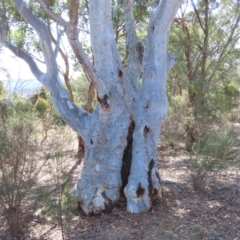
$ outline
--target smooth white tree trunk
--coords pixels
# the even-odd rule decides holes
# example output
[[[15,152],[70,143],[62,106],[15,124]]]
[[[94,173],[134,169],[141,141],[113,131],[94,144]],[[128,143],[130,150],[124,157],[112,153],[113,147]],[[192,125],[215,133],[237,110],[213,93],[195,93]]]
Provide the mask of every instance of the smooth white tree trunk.
[[[162,188],[157,165],[158,160],[157,151],[157,144],[159,139],[161,126],[167,115],[168,103],[166,93],[167,74],[174,62],[174,58],[169,56],[167,50],[169,33],[172,22],[177,10],[183,0],[167,0],[155,1],[148,29],[145,47],[137,38],[133,14],[134,0],[123,0],[124,7],[125,25],[127,33],[126,40],[126,47],[128,52],[127,67],[123,68],[115,41],[111,17],[111,0],[89,0],[89,16],[91,40],[91,45],[94,57],[94,65],[88,58],[79,40],[77,24],[78,24],[78,14],[79,0],[68,0],[69,10],[69,21],[65,20],[51,11],[43,0],[37,0],[47,15],[54,21],[64,27],[70,44],[76,57],[94,84],[97,92],[98,104],[91,114],[78,107],[70,101],[66,90],[59,78],[55,52],[52,47],[47,27],[32,13],[23,0],[14,0],[15,7],[19,12],[34,29],[38,35],[47,68],[45,73],[41,72],[32,58],[27,52],[12,45],[7,36],[8,34],[5,25],[1,25],[1,40],[13,53],[27,62],[36,78],[49,90],[52,96],[54,105],[61,116],[85,141],[85,154],[78,180],[74,188],[73,193],[84,211],[88,215],[111,211],[120,194],[124,192],[127,202],[127,211],[137,213],[149,210],[152,205],[152,197],[161,197]],[[143,78],[140,86],[140,77],[143,73]]]

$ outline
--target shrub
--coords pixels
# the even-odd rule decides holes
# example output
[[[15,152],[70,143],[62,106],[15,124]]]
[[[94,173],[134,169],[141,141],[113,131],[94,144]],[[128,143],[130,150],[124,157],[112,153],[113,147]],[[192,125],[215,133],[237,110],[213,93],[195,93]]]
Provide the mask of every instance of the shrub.
[[[47,109],[51,108],[50,107],[50,103],[49,105],[48,101],[41,97],[38,97],[38,98],[34,106],[35,109],[39,112],[40,116],[42,116],[46,113]]]
[[[47,127],[46,129],[52,125],[61,125],[59,126],[65,125],[65,123],[62,119],[57,113],[53,106],[53,104],[50,96],[43,87],[39,91],[30,98],[30,102],[34,105],[34,109],[39,113],[39,115],[45,123],[45,127]]]
[[[7,220],[10,235],[13,236],[23,234],[24,230],[23,226],[24,224],[22,212],[22,208],[24,200],[29,193],[30,190],[38,180],[38,176],[41,166],[37,165],[38,161],[36,159],[35,154],[38,148],[37,134],[40,129],[38,128],[39,124],[38,119],[27,103],[20,102],[8,104],[4,102],[0,102],[0,209]]]
[[[186,129],[186,125],[190,118],[189,116],[188,118],[189,112],[187,100],[187,93],[183,92],[183,95],[169,96],[169,112],[166,120],[163,125],[162,130],[162,137],[164,137],[170,144],[171,145],[175,145],[175,144],[178,140],[182,140],[184,133],[185,135]]]
[[[55,152],[48,161],[48,163],[45,168],[44,171],[45,178],[47,178],[48,185],[41,186],[36,189],[36,206],[41,209],[41,213],[51,218],[55,223],[56,221],[60,224],[62,233],[62,239],[64,239],[65,233],[65,229],[70,221],[69,221],[73,215],[73,210],[76,209],[76,199],[73,198],[71,193],[72,185],[72,180],[69,167],[69,156],[66,156],[62,148],[66,148],[66,142],[72,142],[72,135],[69,135],[69,129],[67,128],[61,129],[57,129],[52,137],[51,145],[52,144],[51,150],[55,149]]]
[[[234,156],[233,146],[234,147],[237,140],[233,134],[226,132],[221,133],[220,131],[212,131],[197,142],[194,153],[190,157],[189,161],[189,165],[193,182],[194,189],[196,190],[200,188],[204,183],[204,179],[207,172],[213,172],[221,170],[225,168],[229,159]]]
[[[48,94],[44,87],[42,87],[36,91],[30,98],[30,100],[34,106],[37,101],[39,97],[44,99],[47,100],[48,98]]]

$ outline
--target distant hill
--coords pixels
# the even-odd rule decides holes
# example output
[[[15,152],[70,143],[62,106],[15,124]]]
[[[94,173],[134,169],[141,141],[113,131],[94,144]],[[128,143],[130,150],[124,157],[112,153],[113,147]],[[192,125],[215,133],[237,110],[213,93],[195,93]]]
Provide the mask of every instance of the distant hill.
[[[4,80],[2,81],[4,86],[10,95],[11,94],[14,92],[15,92],[23,96],[28,97],[33,94],[36,90],[43,86],[39,81],[35,79],[27,80],[22,80],[20,79],[16,80],[13,79],[9,80]]]

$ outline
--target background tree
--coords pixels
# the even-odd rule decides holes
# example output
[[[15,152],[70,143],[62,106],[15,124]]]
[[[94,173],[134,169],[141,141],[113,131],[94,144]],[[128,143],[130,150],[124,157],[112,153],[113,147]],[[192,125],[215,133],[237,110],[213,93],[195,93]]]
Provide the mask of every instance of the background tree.
[[[238,61],[240,57],[239,41],[240,33],[239,21],[240,1],[230,1],[200,0],[194,1],[192,0],[187,2],[187,7],[182,6],[177,17],[173,20],[175,22],[171,36],[171,51],[175,52],[180,64],[171,72],[171,82],[169,86],[172,87],[172,93],[181,94],[187,88],[188,100],[188,105],[186,131],[187,135],[186,142],[186,150],[191,151],[195,141],[196,143],[202,134],[201,132],[210,122],[214,122],[221,115],[225,112],[230,110],[230,105],[233,101],[227,98],[232,94],[237,94],[237,88],[233,89],[235,85],[230,85],[237,74]],[[229,95],[224,94],[227,89],[233,92]]]
[[[110,211],[120,196],[120,190],[124,188],[124,193],[127,199],[127,211],[136,213],[148,210],[151,206],[152,196],[161,197],[161,184],[157,167],[157,145],[160,133],[160,127],[166,117],[168,108],[166,92],[167,73],[176,60],[167,54],[169,31],[174,17],[182,0],[154,1],[149,22],[144,53],[140,48],[144,59],[139,58],[138,38],[136,34],[133,10],[135,1],[129,0],[123,0],[125,28],[126,32],[127,64],[124,68],[117,48],[112,21],[111,0],[88,1],[89,20],[91,39],[91,45],[94,61],[92,62],[79,40],[79,0],[67,0],[68,12],[68,20],[64,15],[55,11],[48,2],[38,0],[39,5],[35,2],[27,2],[20,0],[4,1],[6,14],[1,19],[1,40],[5,47],[9,48],[15,55],[23,59],[29,66],[34,75],[51,93],[55,107],[63,119],[85,140],[85,156],[79,178],[74,190],[74,194],[78,199],[82,208],[86,214],[92,214]],[[94,110],[91,114],[74,104],[70,99],[67,91],[60,80],[56,58],[57,46],[53,49],[47,24],[37,16],[36,11],[39,7],[51,20],[61,26],[76,57],[86,73],[93,83],[96,90],[98,103]],[[38,45],[41,49],[47,71],[42,72],[38,67],[34,59],[23,46],[18,46],[10,41],[9,35],[13,26],[9,20],[12,16],[11,8],[17,9],[22,22],[21,26],[28,26],[35,30],[38,37]]]
[[[1,80],[0,81],[0,100],[3,99],[7,98],[7,92]]]

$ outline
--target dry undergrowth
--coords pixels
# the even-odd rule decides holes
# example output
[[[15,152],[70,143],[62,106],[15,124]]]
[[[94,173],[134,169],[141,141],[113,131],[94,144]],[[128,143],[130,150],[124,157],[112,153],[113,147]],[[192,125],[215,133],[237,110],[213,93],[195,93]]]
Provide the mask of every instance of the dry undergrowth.
[[[92,217],[84,216],[83,212],[76,212],[69,221],[65,221],[65,239],[97,239],[108,240],[134,239],[138,240],[147,239],[165,240],[170,239],[233,239],[237,240],[240,239],[240,162],[239,157],[232,160],[231,167],[221,172],[207,175],[205,187],[199,191],[194,191],[192,185],[190,173],[187,162],[188,156],[181,146],[176,150],[167,145],[162,143],[159,149],[161,175],[164,181],[164,196],[159,202],[155,202],[152,210],[146,213],[136,214],[130,214],[125,211],[126,207],[124,202],[119,202],[113,210],[111,214]],[[56,220],[45,217],[37,208],[31,212],[28,227],[28,232],[23,239],[30,240],[51,240],[62,239],[61,226]],[[68,158],[69,170],[75,180],[78,175],[79,165],[76,163],[78,159],[73,150],[65,152]],[[7,239],[4,230],[4,224],[2,216],[0,216],[0,239]],[[77,142],[74,147],[77,149]],[[239,125],[236,126],[240,129]]]

